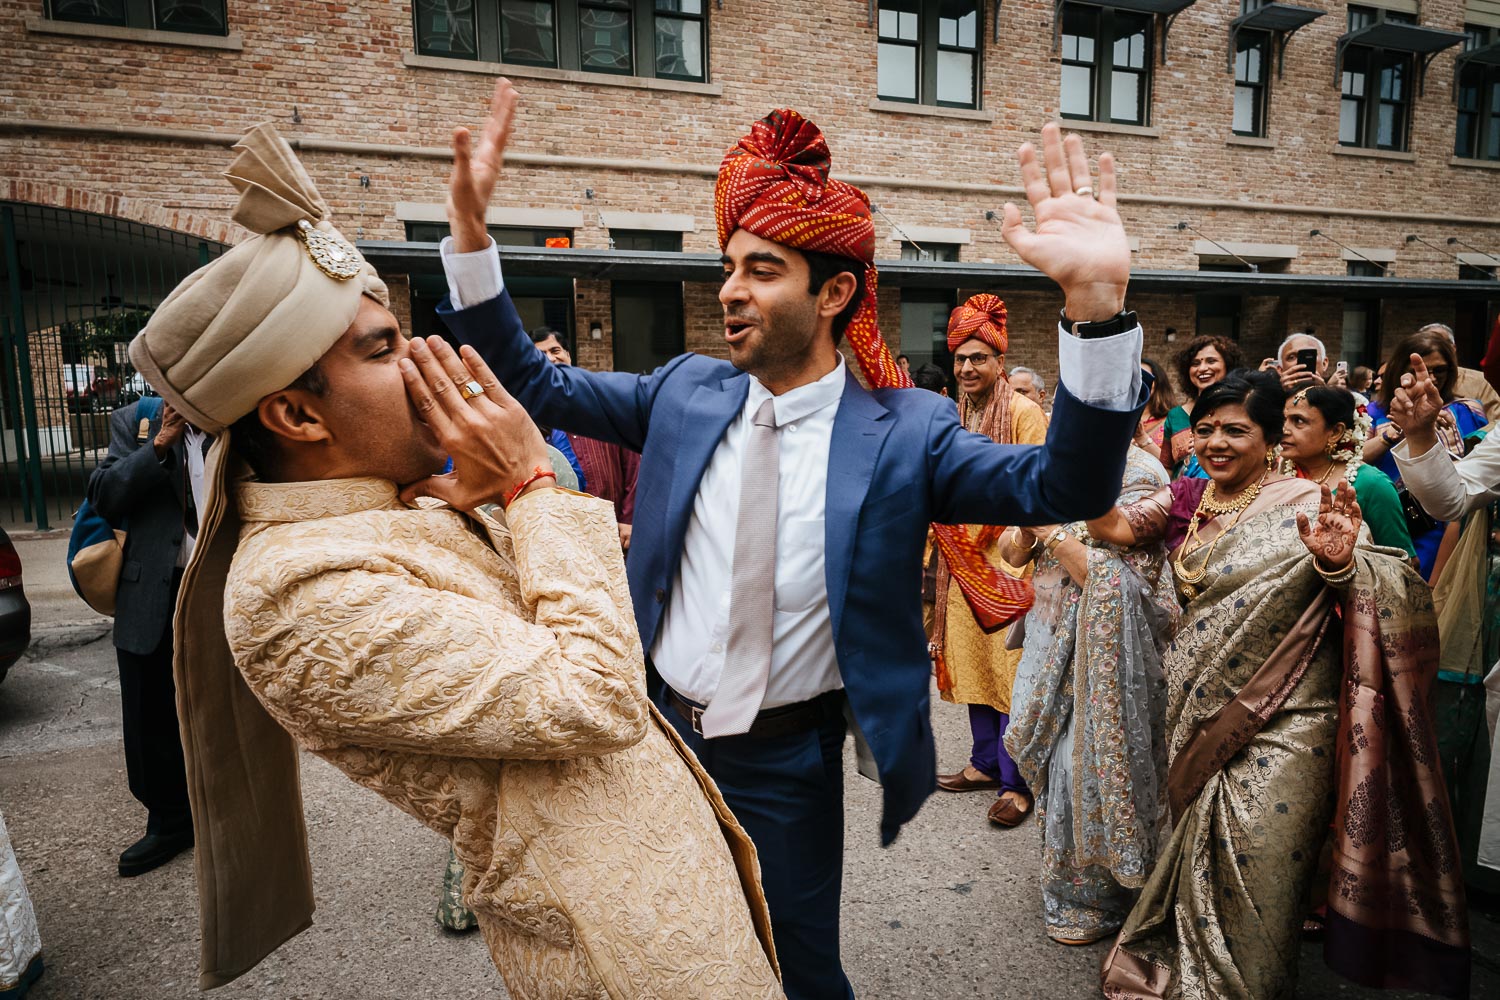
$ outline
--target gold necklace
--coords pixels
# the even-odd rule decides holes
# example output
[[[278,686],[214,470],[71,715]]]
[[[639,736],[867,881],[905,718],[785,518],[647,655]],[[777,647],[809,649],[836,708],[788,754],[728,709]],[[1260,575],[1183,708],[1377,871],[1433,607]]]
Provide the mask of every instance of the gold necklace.
[[[1188,526],[1186,535],[1173,562],[1179,591],[1188,602],[1199,594],[1198,586],[1207,575],[1213,552],[1219,540],[1233,530],[1245,511],[1258,495],[1265,480],[1264,474],[1261,479],[1241,493],[1234,501],[1223,503],[1217,500],[1216,483],[1210,481]],[[1185,558],[1203,546],[1199,537],[1198,526],[1203,514],[1214,515],[1235,514],[1233,521],[1208,544],[1203,561],[1197,570],[1189,570]]]
[[[1337,467],[1338,463],[1330,462],[1328,468],[1322,476],[1318,477],[1315,481],[1320,485],[1326,484],[1326,481]]]

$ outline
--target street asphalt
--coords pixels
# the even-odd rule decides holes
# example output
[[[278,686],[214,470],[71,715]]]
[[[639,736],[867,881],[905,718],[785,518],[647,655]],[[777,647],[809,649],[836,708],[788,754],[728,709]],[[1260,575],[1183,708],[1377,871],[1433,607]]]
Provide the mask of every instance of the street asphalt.
[[[43,603],[34,647],[0,687],[0,805],[39,918],[48,969],[31,994],[37,1000],[167,1000],[200,996],[196,986],[197,920],[191,857],[184,855],[158,871],[126,881],[115,874],[116,855],[143,832],[144,812],[128,793],[123,764],[114,652],[104,623],[54,592]],[[936,794],[890,849],[878,847],[878,787],[855,773],[852,750],[847,757],[846,851],[842,931],[845,969],[861,998],[1062,998],[1098,996],[1097,970],[1105,945],[1069,949],[1044,936],[1038,882],[1039,834],[1033,825],[1006,831],[987,824],[988,793]],[[447,847],[441,839],[315,758],[304,756],[303,779],[318,907],[314,925],[233,984],[215,991],[214,997],[289,1000],[379,1000],[503,998],[506,991],[477,935],[453,936],[433,919]],[[1500,921],[1476,910],[1471,917],[1476,951],[1474,997],[1500,997]],[[1302,951],[1300,997],[1402,997],[1354,988],[1327,971],[1314,944]],[[957,769],[968,757],[966,712],[934,700],[934,721],[942,768]]]

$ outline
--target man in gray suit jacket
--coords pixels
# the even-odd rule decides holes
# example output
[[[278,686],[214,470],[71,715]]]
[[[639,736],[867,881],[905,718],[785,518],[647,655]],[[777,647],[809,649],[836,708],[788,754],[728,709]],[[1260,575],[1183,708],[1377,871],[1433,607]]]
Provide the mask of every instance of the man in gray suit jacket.
[[[112,525],[129,525],[117,594],[114,636],[119,670],[128,783],[132,793],[149,812],[145,835],[121,854],[119,874],[128,878],[156,869],[194,843],[173,683],[173,616],[178,588],[198,525],[187,452],[190,425],[168,405],[143,428],[134,403],[112,413],[109,454],[91,476],[87,490],[89,501]]]

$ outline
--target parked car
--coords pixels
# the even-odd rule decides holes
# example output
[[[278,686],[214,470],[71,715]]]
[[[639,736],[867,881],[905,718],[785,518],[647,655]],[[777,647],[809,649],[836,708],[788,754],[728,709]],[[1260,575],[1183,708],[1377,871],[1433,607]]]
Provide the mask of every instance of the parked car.
[[[14,545],[4,531],[0,528],[0,683],[4,680],[10,668],[28,648],[31,635],[31,609],[23,589],[21,560]]]

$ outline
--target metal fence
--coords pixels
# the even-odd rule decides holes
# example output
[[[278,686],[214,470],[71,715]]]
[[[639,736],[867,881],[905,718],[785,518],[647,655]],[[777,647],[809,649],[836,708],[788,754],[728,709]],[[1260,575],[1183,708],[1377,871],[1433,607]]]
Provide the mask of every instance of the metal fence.
[[[111,217],[14,202],[0,202],[0,443],[0,521],[9,527],[66,528],[84,495],[87,479],[108,449],[110,411],[152,392],[129,364],[126,347],[164,297],[184,277],[228,249],[223,244]]]

